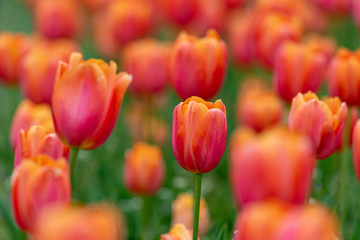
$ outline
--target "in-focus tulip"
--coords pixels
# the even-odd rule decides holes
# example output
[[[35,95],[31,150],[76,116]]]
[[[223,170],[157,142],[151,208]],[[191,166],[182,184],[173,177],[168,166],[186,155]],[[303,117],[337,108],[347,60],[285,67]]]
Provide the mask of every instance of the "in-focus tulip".
[[[221,100],[218,100],[213,103],[204,101],[204,100],[198,97],[192,97],[177,105],[174,110],[172,128],[172,145],[174,154],[177,161],[184,169],[193,173],[205,173],[210,171],[216,167],[220,161],[224,152],[226,144],[227,129],[226,114],[226,110],[224,105]]]
[[[162,184],[164,180],[165,170],[165,166],[161,150],[159,147],[149,145],[143,142],[139,142],[134,145],[132,149],[128,150],[125,155],[125,161],[123,169],[123,174],[124,184],[128,190],[136,194],[145,195],[153,195],[158,191]]]
[[[312,140],[312,145],[316,152],[317,158],[322,159],[327,157],[338,148],[347,118],[348,111],[346,104],[337,97],[331,98],[325,98],[321,101],[314,93],[309,92],[304,95],[300,93],[293,99],[290,110],[288,123],[289,129],[298,132],[305,134]]]
[[[325,71],[327,60],[324,54],[320,53],[304,44],[288,41],[279,46],[279,48],[276,54],[274,64],[274,76],[273,81],[274,87],[278,94],[285,100],[290,102],[299,92],[304,93],[311,91],[316,92],[319,88],[325,75]]]
[[[336,96],[349,105],[353,105],[360,106],[360,49],[354,52],[352,52],[345,48],[341,47],[341,48],[337,50],[336,55],[329,64],[328,71],[328,90],[331,96]]]
[[[121,212],[113,206],[105,204],[98,204],[96,205],[91,205],[84,207],[65,207],[63,206],[49,207],[41,214],[36,222],[36,226],[34,236],[34,240],[73,240],[77,239],[86,240],[122,240],[126,239],[126,228],[124,218]]]
[[[245,206],[252,202],[262,201],[271,198],[276,198],[289,203],[296,204],[302,204],[306,201],[311,189],[311,185],[312,175],[315,163],[313,148],[310,141],[307,137],[293,133],[283,127],[278,127],[264,132],[257,136],[253,136],[247,132],[244,134],[238,131],[232,136],[230,158],[230,181],[235,201],[238,207]]]
[[[43,126],[39,125],[34,125],[27,129],[26,131],[22,130],[20,131],[19,136],[15,150],[15,155],[14,164],[15,168],[20,163],[22,159],[26,159],[35,157],[36,155],[43,154],[53,158],[54,159],[60,159],[64,158],[68,161],[70,151],[69,147],[63,144],[59,138],[58,138],[53,129],[49,129]]]
[[[352,142],[353,144],[352,149],[353,147],[353,162],[356,175],[359,181],[360,181],[360,120],[357,120],[357,121],[353,130]]]
[[[74,42],[67,40],[56,40],[50,41],[40,40],[34,43],[33,47],[29,51],[23,59],[20,66],[20,84],[23,95],[35,103],[46,103],[51,104],[51,100],[58,63],[60,60],[68,63],[70,55],[74,52],[78,51],[78,47]]]
[[[12,148],[15,149],[16,142],[19,134],[21,130],[26,130],[33,125],[41,125],[45,127],[49,130],[53,130],[54,128],[53,123],[50,106],[47,104],[35,104],[30,101],[25,99],[18,106],[11,123],[10,132],[10,143]]]
[[[207,100],[215,96],[220,89],[225,79],[228,57],[227,48],[225,42],[221,40],[215,30],[209,30],[204,38],[198,38],[183,32],[178,36],[173,46],[170,54],[170,58],[168,66],[170,81],[179,96],[184,100],[192,96],[197,96]]]
[[[160,240],[192,240],[193,235],[192,231],[186,228],[185,225],[181,224],[176,224],[170,229],[169,233],[163,234],[160,236]]]
[[[236,110],[238,123],[239,122],[250,127],[259,132],[266,128],[281,122],[284,111],[283,105],[281,99],[273,92],[268,89],[265,83],[260,80],[262,79],[249,79],[243,83],[240,92],[238,96]]]
[[[13,214],[18,225],[22,229],[29,232],[33,232],[35,226],[35,222],[38,216],[46,206],[57,204],[68,204],[71,199],[71,188],[69,176],[68,165],[65,159],[58,159],[57,161],[45,155],[38,155],[30,159],[23,159],[19,165],[14,170],[11,180],[11,195]]]
[[[199,6],[199,0],[161,0],[163,10],[166,14],[169,19],[176,23],[180,25],[185,25],[189,23],[195,16],[197,14]]]
[[[192,195],[185,193],[181,193],[177,198],[172,204],[172,225],[174,226],[177,224],[184,224],[185,228],[192,229],[193,225],[194,198]],[[199,236],[202,236],[206,234],[209,228],[210,224],[210,218],[207,206],[205,200],[201,198],[200,202],[199,221]]]
[[[92,59],[84,61],[80,53],[73,53],[70,58],[69,64],[62,62],[59,63],[52,100],[52,111],[55,129],[58,135],[67,145],[83,149],[93,149],[101,145],[109,136],[116,123],[124,95],[127,88],[131,81],[132,77],[124,72],[116,74],[116,65],[112,60],[108,66],[103,60]]]
[[[25,55],[29,48],[30,43],[26,36],[22,34],[15,34],[7,32],[1,32],[0,35],[0,79],[3,83],[11,85],[17,83],[19,80],[19,67],[22,57]]]
[[[123,58],[124,70],[133,76],[133,80],[130,86],[135,93],[142,94],[154,94],[164,89],[168,80],[167,69],[163,67],[167,65],[171,47],[168,43],[162,43],[154,39],[146,39],[132,42],[124,49]]]

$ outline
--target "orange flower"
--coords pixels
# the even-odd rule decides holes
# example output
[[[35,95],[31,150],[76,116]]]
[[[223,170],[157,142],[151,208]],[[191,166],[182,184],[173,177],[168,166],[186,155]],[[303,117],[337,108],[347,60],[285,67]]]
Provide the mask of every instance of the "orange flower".
[[[317,158],[322,159],[328,157],[333,151],[337,149],[340,143],[343,130],[344,130],[348,112],[346,104],[337,97],[333,98],[326,98],[321,101],[318,98],[315,93],[309,92],[304,95],[300,93],[293,99],[289,115],[289,119],[288,123],[291,130],[305,134],[312,140],[313,147],[317,153]]]
[[[125,155],[125,161],[123,169],[123,174],[124,184],[128,190],[136,194],[145,195],[154,195],[158,191],[162,184],[164,179],[165,171],[165,165],[163,159],[162,153],[159,147],[149,145],[143,142],[139,142],[134,145],[132,149],[128,150]]]
[[[335,52],[337,45],[334,39],[318,34],[310,34],[304,37],[304,43],[307,47],[307,48],[311,49],[316,52],[324,55],[326,59],[326,63],[329,63]]]
[[[122,214],[119,210],[112,206],[104,204],[97,204],[84,207],[68,207],[60,206],[47,208],[39,217],[37,221],[34,236],[34,240],[72,240],[76,239],[87,240],[125,240],[126,228],[124,218]]]
[[[160,240],[190,240],[194,239],[192,237],[193,234],[192,231],[186,228],[185,225],[181,224],[175,224],[167,234],[163,234],[160,236]],[[199,237],[198,239],[200,239]]]
[[[11,180],[11,194],[13,213],[18,226],[25,231],[32,232],[34,228],[35,221],[42,210],[47,206],[57,204],[68,204],[71,199],[71,188],[69,176],[68,165],[65,159],[58,159],[57,161],[45,155],[38,155],[30,159],[23,159],[19,165],[14,170]]]
[[[161,0],[163,10],[166,14],[169,19],[176,23],[180,25],[185,25],[189,23],[196,15],[198,12],[199,5],[199,1],[197,0]]]
[[[226,118],[226,110],[224,105],[221,100],[217,100],[215,103],[207,102],[198,97],[192,97],[183,102],[182,102],[175,107],[173,115],[172,134],[172,145],[174,154],[177,161],[184,169],[193,173],[205,173],[210,171],[216,167],[220,161],[224,152],[226,144],[227,127]]]
[[[196,37],[183,32],[178,36],[172,48],[170,56],[168,68],[170,81],[178,94],[182,99],[186,99],[192,96],[198,96],[206,100],[215,96],[220,89],[224,81],[227,67],[227,48],[225,42],[221,40],[215,30],[209,30],[206,37],[199,39]]]
[[[82,55],[78,53],[72,53],[69,64],[62,62],[59,63],[52,100],[52,111],[56,132],[61,139],[70,146],[77,147],[83,149],[93,149],[101,145],[109,136],[116,122],[125,92],[131,81],[131,76],[123,72],[116,75],[116,65],[112,60],[109,65],[101,60],[91,59],[86,61],[82,60]]]
[[[47,104],[35,104],[30,101],[25,99],[18,106],[11,123],[10,132],[10,143],[12,148],[15,149],[17,139],[19,134],[21,130],[26,130],[33,125],[41,125],[45,127],[50,131],[54,129],[53,123],[52,119],[50,106]]]
[[[183,193],[178,195],[177,199],[172,203],[172,225],[175,226],[178,224],[183,224],[187,229],[192,229],[193,225],[194,198],[191,194]],[[210,223],[210,218],[207,206],[205,200],[201,198],[200,202],[199,223],[199,236],[205,235],[209,229]]]

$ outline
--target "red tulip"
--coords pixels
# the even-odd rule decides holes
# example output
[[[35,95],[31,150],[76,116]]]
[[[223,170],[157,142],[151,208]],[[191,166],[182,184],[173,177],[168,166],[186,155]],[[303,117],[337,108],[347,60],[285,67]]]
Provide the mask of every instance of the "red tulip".
[[[360,27],[360,2],[356,0],[352,0],[352,4],[353,16],[356,23],[359,29]]]
[[[347,14],[350,11],[352,2],[356,2],[357,1],[347,0],[316,0],[315,2],[322,8],[327,11],[333,13],[343,14]]]
[[[82,60],[82,55],[78,53],[72,53],[69,64],[62,62],[59,63],[52,100],[52,111],[56,133],[67,145],[83,149],[93,149],[101,145],[109,136],[116,122],[125,92],[131,81],[131,76],[123,72],[116,75],[116,64],[111,61],[109,65],[101,60],[91,59],[86,61]]]
[[[197,0],[161,0],[163,10],[166,14],[169,19],[176,23],[180,25],[185,25],[187,24],[194,18],[198,11],[199,5],[199,1]]]
[[[241,6],[245,4],[246,2],[246,0],[225,0],[226,4],[228,8],[233,8]]]
[[[353,130],[352,142],[353,144],[352,149],[353,147],[353,162],[356,175],[359,181],[360,181],[360,120],[357,120],[355,126]]]

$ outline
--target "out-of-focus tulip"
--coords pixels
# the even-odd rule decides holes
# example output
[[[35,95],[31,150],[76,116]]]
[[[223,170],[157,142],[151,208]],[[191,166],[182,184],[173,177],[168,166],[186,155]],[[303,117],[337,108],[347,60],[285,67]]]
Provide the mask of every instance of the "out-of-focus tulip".
[[[230,144],[230,153],[231,155],[233,151],[236,151],[237,147],[240,147],[249,140],[255,137],[256,136],[256,132],[252,128],[245,126],[240,126],[236,128],[231,135]]]
[[[227,127],[226,116],[226,110],[224,105],[220,99],[213,103],[204,101],[204,100],[198,97],[192,97],[177,105],[174,110],[172,128],[172,145],[174,154],[177,161],[184,169],[193,173],[205,173],[210,171],[216,167],[220,161],[224,152],[226,144]]]
[[[112,206],[104,204],[100,204],[96,205],[92,205],[84,207],[62,207],[60,206],[47,208],[39,217],[37,221],[34,236],[34,240],[72,240],[76,239],[87,240],[124,240],[126,235],[126,226],[122,213],[116,208]]]
[[[68,204],[71,199],[71,188],[69,176],[68,165],[65,159],[58,159],[57,161],[45,155],[38,155],[30,159],[23,159],[19,165],[14,170],[11,180],[11,196],[13,212],[16,221],[19,227],[24,230],[30,232],[34,230],[36,218],[46,206],[57,204]]]
[[[326,59],[326,64],[330,61],[334,54],[337,46],[335,40],[329,37],[324,36],[317,34],[309,34],[304,37],[304,43],[308,48],[313,50],[324,55]]]
[[[230,181],[235,201],[238,207],[246,205],[251,202],[262,201],[269,198],[276,198],[289,203],[296,204],[303,204],[306,200],[310,191],[312,175],[315,163],[313,152],[313,148],[308,138],[291,132],[287,129],[278,127],[264,132],[257,137],[248,136],[239,141],[236,140],[237,136],[232,137],[231,150],[230,161]],[[236,135],[241,136],[239,132]]]
[[[353,162],[356,175],[359,181],[360,181],[360,120],[357,120],[357,121],[353,130],[352,140],[353,146],[352,145],[353,151]]]
[[[69,64],[62,62],[59,63],[52,100],[52,111],[55,129],[58,135],[67,145],[83,149],[93,149],[101,145],[109,136],[116,123],[124,95],[132,77],[124,72],[116,74],[116,65],[112,60],[108,66],[103,60],[91,59],[84,61],[80,53],[73,53],[70,58]]]
[[[346,104],[337,97],[331,98],[325,98],[321,101],[314,93],[309,92],[304,95],[300,93],[293,99],[290,110],[288,123],[291,130],[305,134],[312,140],[312,145],[316,152],[317,158],[322,159],[328,157],[332,152],[338,148],[345,125],[348,112]]]
[[[169,19],[176,23],[180,25],[185,25],[189,23],[195,16],[198,12],[199,4],[199,0],[161,0],[163,10],[166,14]]]
[[[360,106],[360,49],[354,52],[352,52],[345,48],[341,47],[337,52],[335,57],[330,61],[328,69],[328,76],[329,80],[328,85],[328,90],[331,96],[338,96],[341,100],[346,102],[349,106],[353,105]]]
[[[358,27],[359,29],[360,27],[360,1],[354,0],[352,0],[352,7],[354,19]]]
[[[80,6],[76,0],[37,0],[35,6],[34,11],[35,21],[34,19],[36,30],[44,36],[51,39],[58,38],[72,38],[78,35],[82,29],[84,21]]]
[[[168,79],[166,66],[167,65],[171,47],[168,43],[161,43],[154,39],[146,39],[130,43],[124,50],[123,57],[124,70],[133,76],[133,80],[130,86],[133,91],[140,94],[152,94],[163,90],[167,83]]]
[[[265,15],[257,25],[255,31],[255,47],[257,59],[265,66],[271,68],[273,65],[275,59],[275,55],[280,46],[287,40],[299,41],[303,31],[302,23],[298,17],[293,15],[289,15],[284,13],[278,12],[272,12]]]
[[[332,13],[341,14],[347,14],[351,9],[352,2],[356,2],[357,1],[347,0],[316,0],[315,2],[322,8],[327,11]]]
[[[267,89],[266,85],[260,80],[254,79],[250,79],[243,83],[237,100],[237,105],[236,109],[237,117],[238,122],[242,123],[253,128],[254,129],[259,132],[266,128],[281,122],[284,111],[282,102],[280,98],[273,92]]]
[[[11,123],[10,132],[10,143],[12,148],[15,149],[17,139],[19,134],[21,130],[26,130],[33,125],[41,125],[46,127],[49,131],[54,129],[51,112],[50,106],[47,104],[35,104],[28,100],[23,100],[18,106]]]
[[[128,190],[136,194],[145,195],[151,195],[156,194],[163,182],[165,173],[165,167],[163,158],[161,150],[159,147],[149,145],[143,142],[139,142],[134,145],[132,149],[128,150],[125,155],[125,161],[123,169],[123,174],[124,184]]]
[[[246,0],[225,0],[225,2],[228,8],[233,8],[241,6],[244,4],[245,4]]]
[[[172,225],[176,226],[178,224],[184,224],[185,228],[192,229],[193,225],[194,198],[192,195],[185,193],[181,193],[177,198],[172,204]],[[208,210],[207,205],[204,199],[200,200],[199,224],[199,235],[202,236],[206,234],[209,228],[210,224],[210,218]]]
[[[97,12],[99,11],[112,1],[113,0],[80,0],[89,10],[93,12]]]
[[[64,145],[54,132],[53,129],[47,129],[46,127],[39,125],[34,125],[29,128],[26,131],[22,130],[20,131],[19,136],[15,150],[15,154],[14,165],[15,167],[24,159],[35,157],[36,155],[43,154],[53,158],[56,160],[62,158],[68,159],[70,150],[68,146]]]
[[[34,43],[34,45],[23,59],[20,66],[20,84],[23,95],[35,103],[46,103],[51,104],[51,100],[53,91],[55,78],[59,60],[68,62],[70,55],[74,52],[78,51],[78,47],[74,42],[67,40],[56,40],[50,41],[40,40]]]
[[[193,235],[192,231],[186,228],[185,225],[181,224],[176,224],[170,229],[169,233],[161,235],[160,240],[192,240],[192,235]]]
[[[29,48],[30,43],[26,36],[22,34],[15,34],[7,32],[1,32],[0,35],[0,80],[4,83],[9,85],[17,83],[19,79],[19,66],[22,58],[25,54]]]
[[[184,100],[192,96],[197,96],[207,100],[215,96],[220,89],[225,79],[228,59],[228,54],[225,42],[221,40],[215,30],[209,30],[204,38],[199,38],[182,32],[177,38],[172,48],[168,67],[170,80],[178,95]]]
[[[349,139],[345,140],[348,141],[348,146],[352,146],[353,142],[353,136],[354,130],[356,123],[358,120],[359,119],[358,108],[354,106],[353,106],[348,109],[348,112],[350,109],[350,130],[351,128]],[[343,148],[343,142],[345,141],[344,136],[345,138],[345,129],[344,129],[339,145],[337,149],[337,150],[341,151]]]
[[[274,76],[273,81],[274,87],[278,94],[285,100],[290,102],[299,92],[304,93],[311,91],[316,92],[319,88],[325,75],[325,70],[327,61],[324,54],[318,52],[304,44],[287,41],[279,48],[276,54],[274,64]]]

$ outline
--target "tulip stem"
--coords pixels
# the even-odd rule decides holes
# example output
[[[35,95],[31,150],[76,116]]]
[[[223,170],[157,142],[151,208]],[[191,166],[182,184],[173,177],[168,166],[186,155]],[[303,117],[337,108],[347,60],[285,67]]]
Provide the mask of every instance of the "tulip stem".
[[[197,240],[198,239],[198,235],[199,217],[200,203],[201,193],[202,175],[202,174],[197,173],[196,175],[195,186],[194,193],[195,191],[194,197],[195,195],[194,204],[194,210],[193,227],[193,240]]]
[[[79,149],[74,147],[71,147],[70,158],[70,177],[72,185],[73,188],[73,185],[74,169],[75,168],[76,160],[78,155]]]

